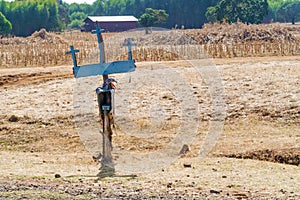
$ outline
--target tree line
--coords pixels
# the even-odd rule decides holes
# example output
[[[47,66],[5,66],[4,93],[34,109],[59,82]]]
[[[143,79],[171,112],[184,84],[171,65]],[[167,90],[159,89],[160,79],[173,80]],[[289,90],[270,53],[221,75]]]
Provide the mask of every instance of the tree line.
[[[60,25],[59,22],[58,5],[56,0],[45,0],[41,1],[35,0],[25,0],[27,1],[18,0],[11,2],[6,2],[2,0],[0,3],[0,11],[11,24],[12,25],[11,30],[11,34],[21,36],[26,36],[41,28],[45,28],[48,30],[58,30]]]
[[[183,26],[186,28],[198,28],[202,26],[206,21],[205,13],[208,6],[212,6],[218,2],[218,0],[213,0],[209,1],[205,0],[188,0],[190,1],[182,0],[96,0],[92,5],[82,4],[77,4],[75,3],[68,5],[63,4],[68,10],[69,15],[71,16],[75,13],[79,13],[87,15],[101,16],[106,15],[132,15],[139,18],[146,12],[146,8],[151,8],[155,10],[165,10],[168,15],[168,18],[165,23],[157,24],[155,25],[166,28],[179,27]],[[73,21],[74,25],[79,25],[74,22],[76,19],[73,18],[71,22]],[[83,19],[77,18],[78,21]]]
[[[16,0],[12,2],[8,2],[0,0],[0,35],[10,34],[20,36],[27,36],[41,28],[45,28],[50,31],[60,31],[67,28],[78,28],[87,16],[122,15],[133,15],[138,18],[147,12],[147,7],[156,10],[164,10],[167,14],[167,19],[154,25],[166,28],[201,28],[204,23],[210,22],[223,21],[232,22],[241,21],[247,23],[261,23],[265,21],[269,22],[273,21],[286,22],[288,21],[294,23],[300,18],[300,0],[213,0],[209,1],[205,0],[115,0],[96,0],[92,5],[86,4],[78,4],[76,3],[68,4],[60,0]]]
[[[268,0],[269,8],[269,12],[266,18],[271,21],[282,22],[290,22],[293,24],[295,24],[295,22],[300,20],[300,1],[298,0]]]

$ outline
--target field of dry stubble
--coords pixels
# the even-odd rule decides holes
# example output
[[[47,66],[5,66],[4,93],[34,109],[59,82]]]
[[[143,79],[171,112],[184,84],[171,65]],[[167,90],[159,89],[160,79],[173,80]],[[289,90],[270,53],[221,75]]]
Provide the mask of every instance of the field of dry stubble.
[[[114,177],[98,178],[99,166],[92,158],[94,152],[92,147],[85,147],[81,139],[83,134],[74,124],[76,109],[73,99],[79,97],[76,91],[82,82],[72,79],[72,67],[63,61],[43,66],[38,66],[40,57],[32,58],[32,67],[22,61],[8,65],[2,60],[0,79],[0,116],[0,199],[17,199],[21,198],[38,199],[171,199],[263,199],[300,199],[300,56],[295,49],[287,55],[282,55],[280,50],[270,55],[256,55],[263,52],[262,45],[256,53],[253,49],[251,57],[241,54],[241,47],[244,43],[236,41],[240,46],[238,52],[231,46],[219,49],[216,55],[212,52],[213,59],[207,59],[202,46],[198,49],[201,59],[196,56],[188,57],[195,50],[203,33],[187,30],[183,37],[174,33],[154,32],[155,37],[167,42],[164,48],[152,42],[151,36],[141,36],[135,40],[143,44],[134,50],[137,59],[136,72],[126,75],[115,75],[118,82],[116,93],[116,115],[117,133],[113,138],[115,152],[127,151],[140,154],[161,150],[176,137],[178,129],[188,135],[193,129],[180,130],[182,116],[185,111],[180,106],[183,101],[178,93],[181,87],[179,80],[183,80],[188,88],[188,98],[197,103],[198,115],[196,119],[190,119],[190,123],[198,126],[188,152],[170,165],[158,169],[152,172],[132,173],[117,172]],[[214,115],[209,83],[205,79],[205,70],[214,67],[219,74],[224,91],[224,99],[226,110],[223,129],[214,147],[205,158],[200,159],[198,155]],[[89,52],[81,52],[80,62],[86,63],[97,60],[94,36],[83,37],[77,32],[78,43],[73,43],[67,33],[56,36],[45,32],[48,37],[67,42],[66,46],[87,43],[94,49]],[[287,48],[299,48],[299,30],[295,25],[277,34],[289,36],[288,40],[294,43]],[[111,52],[106,55],[118,59],[123,58],[126,51],[119,46],[115,53]],[[81,88],[93,93],[101,78],[93,78],[89,88]],[[168,52],[172,46],[170,42],[179,37],[178,42],[188,41],[189,48],[179,43]],[[113,44],[111,37],[122,42],[123,36],[109,34],[105,38]],[[219,38],[215,43],[220,44],[220,36],[206,34],[207,38]],[[97,108],[94,104],[94,117],[97,121]],[[197,59],[197,65],[193,64],[189,59]],[[228,38],[236,38],[226,34],[222,41]],[[50,45],[58,44],[48,38]],[[144,51],[151,42],[150,51]],[[147,137],[142,134],[149,133],[154,134]],[[34,38],[19,38],[20,41]],[[6,46],[2,40],[1,49]],[[27,45],[21,42],[13,45]],[[267,35],[268,30],[259,35]],[[129,94],[131,98],[123,100]],[[153,51],[155,45],[159,46]]]

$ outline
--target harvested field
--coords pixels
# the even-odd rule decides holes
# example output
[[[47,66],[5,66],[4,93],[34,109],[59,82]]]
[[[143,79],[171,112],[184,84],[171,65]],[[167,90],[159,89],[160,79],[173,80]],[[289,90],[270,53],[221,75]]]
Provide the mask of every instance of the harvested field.
[[[85,79],[75,80],[72,75],[71,58],[64,54],[70,43],[82,50],[78,56],[79,63],[89,63],[98,61],[95,36],[87,33],[71,32],[58,35],[41,31],[28,38],[17,38],[1,41],[2,54],[10,64],[1,65],[0,70],[0,169],[0,199],[180,199],[299,199],[300,177],[299,159],[300,153],[300,59],[298,54],[279,54],[279,50],[274,50],[275,41],[291,40],[293,45],[298,45],[299,27],[272,25],[268,28],[259,26],[232,25],[242,27],[241,31],[251,31],[249,38],[259,38],[255,41],[240,39],[241,33],[226,33],[222,40],[222,33],[233,28],[228,25],[223,26],[215,24],[206,26],[203,30],[176,30],[152,33],[162,43],[155,45],[149,36],[140,35],[140,40],[145,42],[143,46],[134,47],[133,56],[138,62],[134,73],[114,75],[118,82],[115,96],[116,100],[116,126],[113,137],[113,153],[116,170],[115,175],[110,177],[100,177],[99,162],[93,159],[101,148],[101,138],[95,90],[101,83],[101,77],[93,77]],[[191,44],[190,40],[200,43],[203,31],[207,31],[210,42],[202,45],[219,45],[218,41],[224,41],[223,45],[233,44],[234,40],[240,45],[246,45],[266,42],[273,53],[264,57],[252,51],[243,54],[218,56],[214,59],[209,59],[206,51],[197,44]],[[108,60],[127,58],[126,50],[120,45],[127,35],[105,34]],[[32,64],[24,64],[21,49],[18,60],[11,61],[15,47],[28,49],[32,58]],[[189,45],[170,45],[166,42],[181,38],[172,34],[191,35],[181,40]],[[57,63],[50,63],[49,55],[57,56]],[[38,46],[45,48],[43,57]],[[188,143],[188,148],[182,149],[184,143]],[[170,143],[172,152],[167,148]],[[215,131],[221,126],[221,132]]]
[[[99,171],[99,166],[92,158],[93,153],[86,150],[74,126],[73,105],[73,87],[75,83],[71,76],[71,67],[58,67],[22,69],[1,69],[1,76],[1,98],[0,145],[0,186],[0,198],[9,198],[47,199],[52,198],[66,199],[121,198],[128,199],[189,198],[242,199],[259,199],[263,198],[294,199],[299,198],[299,164],[296,159],[299,158],[299,141],[300,125],[299,117],[300,99],[299,95],[300,65],[298,57],[270,58],[244,59],[219,59],[215,60],[222,77],[225,89],[227,112],[223,131],[214,148],[206,158],[199,160],[198,153],[211,119],[211,102],[207,86],[186,62],[167,62],[157,63],[151,62],[137,63],[137,72],[130,74],[132,81],[142,82],[147,81],[150,87],[141,87],[135,97],[147,101],[149,92],[154,96],[161,97],[157,103],[162,106],[172,105],[172,94],[162,90],[152,90],[150,86],[155,83],[155,79],[139,80],[140,74],[147,74],[150,70],[161,73],[165,70],[173,69],[186,74],[200,108],[199,122],[200,126],[194,141],[190,146],[190,151],[171,165],[151,173],[126,174],[119,173],[114,177],[100,179],[96,176]],[[117,103],[118,114],[116,119],[118,127],[114,140],[115,151],[122,152],[121,147],[130,151],[144,153],[164,147],[169,140],[162,140],[156,144],[143,137],[141,141],[130,137],[122,132],[126,126],[126,119],[128,115],[135,120],[141,119],[139,110],[147,109],[147,105],[136,101],[131,105],[137,109],[127,113],[125,104]],[[161,127],[148,119],[146,114],[142,121],[136,121],[138,126],[159,131]],[[126,77],[116,76],[119,81],[117,93],[126,95]],[[166,127],[156,137],[169,137],[168,133],[173,130]],[[170,113],[171,121],[176,119],[177,113]],[[10,77],[10,81],[5,81],[5,77]]]
[[[106,57],[108,61],[123,59],[127,57],[127,51],[122,45],[124,39],[130,37],[138,44],[133,50],[133,55],[136,61],[140,62],[147,61],[171,61],[185,59],[200,59],[208,57],[219,58],[246,57],[269,56],[291,56],[300,54],[299,41],[299,26],[294,26],[277,24],[259,25],[247,25],[240,23],[235,24],[206,24],[201,30],[156,30],[150,35],[145,35],[143,30],[137,30],[119,34],[109,33],[104,33],[105,41]],[[65,54],[69,49],[70,45],[74,45],[76,49],[80,50],[77,56],[79,64],[98,62],[98,49],[96,37],[90,33],[82,33],[78,31],[66,32],[61,34],[49,33],[43,29],[26,38],[6,38],[0,39],[0,68],[24,66],[29,67],[71,65],[72,63],[69,55]]]

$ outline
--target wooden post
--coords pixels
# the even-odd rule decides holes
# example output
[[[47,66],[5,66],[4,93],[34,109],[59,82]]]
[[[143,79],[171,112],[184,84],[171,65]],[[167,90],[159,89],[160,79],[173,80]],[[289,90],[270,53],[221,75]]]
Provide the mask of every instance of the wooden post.
[[[103,103],[102,106],[99,102],[99,106],[100,116],[102,120],[103,128],[103,145],[102,152],[101,167],[102,171],[100,173],[102,172],[103,174],[108,173],[112,171],[114,171],[114,166],[112,160],[112,156],[111,149],[112,151],[111,137],[112,133],[111,128],[111,124],[109,116],[111,108],[108,109],[105,107],[103,105],[111,105],[111,93],[109,92],[105,92],[103,98]],[[98,44],[99,42],[100,63],[101,64],[105,63],[105,55],[103,37],[101,33],[105,31],[101,29],[100,30],[97,24],[96,26],[96,30],[91,33],[97,34]],[[103,86],[108,78],[108,75],[103,75]],[[98,98],[99,100],[99,95]]]
[[[102,167],[106,167],[113,168],[112,158],[111,149],[112,151],[111,138],[111,125],[109,117],[109,110],[103,110],[103,158],[101,161],[102,165],[105,165]]]

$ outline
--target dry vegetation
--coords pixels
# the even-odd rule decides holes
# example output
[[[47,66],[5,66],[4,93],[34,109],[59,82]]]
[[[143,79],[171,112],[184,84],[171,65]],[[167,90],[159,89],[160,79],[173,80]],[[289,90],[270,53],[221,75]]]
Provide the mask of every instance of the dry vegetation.
[[[179,77],[170,74],[170,70],[184,74],[201,112],[199,121],[189,120],[200,124],[199,131],[194,143],[190,146],[192,150],[172,165],[152,173],[144,173],[135,178],[127,177],[121,172],[119,176],[98,180],[96,176],[100,169],[92,159],[92,152],[87,152],[80,137],[83,133],[74,128],[74,87],[75,81],[71,76],[71,67],[30,68],[16,69],[1,69],[1,77],[9,74],[10,82],[1,81],[0,93],[3,98],[0,99],[0,170],[0,198],[61,199],[103,199],[107,198],[126,199],[175,199],[181,197],[185,199],[273,199],[299,199],[300,176],[299,161],[300,127],[299,56],[292,57],[276,57],[229,59],[216,60],[222,77],[226,96],[227,113],[223,132],[211,154],[205,159],[199,160],[197,155],[212,116],[211,109],[211,101],[207,85],[201,76],[188,66],[186,61],[166,62],[147,62],[137,63],[137,70],[129,83],[128,78],[117,77],[118,83],[116,97],[118,133],[114,137],[114,152],[128,151],[145,153],[166,145],[178,125],[180,98],[173,92],[182,87],[181,81],[176,81]],[[76,83],[88,82],[81,89],[94,95],[94,90],[98,85],[97,77]],[[160,132],[149,138],[139,139],[123,132],[125,128],[143,136],[150,131]],[[149,109],[154,105],[150,102],[156,102],[157,113],[162,114],[161,107],[165,108],[165,119],[160,115],[156,118],[147,115]],[[95,115],[91,118],[85,115],[85,125],[91,125],[98,119],[96,107],[92,106]],[[137,88],[137,92],[132,92],[131,88]],[[62,178],[54,178],[57,173]],[[168,84],[161,82],[163,78]],[[157,139],[161,142],[157,143],[153,139]],[[81,95],[82,100],[87,96]],[[125,101],[128,96],[133,97]],[[188,164],[192,167],[183,167]],[[126,160],[129,165],[131,160]],[[165,122],[156,121],[161,119]]]
[[[235,24],[206,24],[201,30],[185,30],[155,31],[150,35],[145,35],[142,30],[117,34],[108,33],[104,34],[106,38],[114,38],[105,42],[106,54],[107,61],[126,59],[127,57],[126,49],[122,47],[122,43],[126,37],[131,37],[138,44],[133,50],[133,56],[136,61],[165,61],[187,59],[199,59],[208,57],[219,58],[262,56],[287,56],[300,54],[299,40],[299,35],[295,34],[300,28],[296,26],[292,27],[287,25],[285,26],[279,24],[259,25],[247,25],[240,23]],[[79,64],[94,62],[98,62],[98,50],[96,37],[90,33],[82,33],[77,31],[65,32],[61,34],[49,33],[43,29],[26,38],[4,38],[0,40],[0,67],[16,67],[21,66],[25,67],[36,66],[55,66],[68,64],[72,64],[70,56],[65,54],[71,44],[81,51],[77,56]]]
[[[190,112],[192,105],[182,100],[192,99],[200,112],[198,118],[189,119],[189,124],[199,125],[195,139],[189,146],[190,150],[171,165],[151,173],[140,173],[137,177],[121,173],[114,177],[98,179],[99,165],[91,158],[98,145],[89,146],[85,136],[99,139],[98,114],[94,89],[99,86],[101,77],[90,77],[81,81],[72,79],[71,56],[65,54],[71,44],[80,50],[78,60],[81,64],[95,62],[99,60],[96,36],[89,33],[69,32],[57,34],[40,31],[27,38],[5,38],[0,40],[0,96],[0,182],[0,199],[175,199],[299,199],[300,177],[300,86],[299,26],[255,25],[247,26],[241,23],[232,25],[209,24],[200,30],[185,30],[155,31],[150,35],[144,35],[143,30],[121,34],[105,33],[106,60],[123,59],[127,58],[127,51],[121,44],[127,36],[133,37],[138,46],[133,48],[133,57],[138,61],[164,61],[162,62],[137,62],[137,72],[114,77],[118,80],[116,95],[116,114],[117,132],[113,139],[114,148],[113,153],[119,165],[123,162],[117,159],[125,150],[134,153],[147,153],[164,147],[175,137],[184,111]],[[227,111],[223,131],[214,148],[206,158],[199,160],[198,154],[213,117],[211,93],[207,79],[210,74],[206,74],[213,64],[210,59],[197,60],[200,72],[190,65],[195,61],[182,60],[173,62],[169,60],[207,58],[205,48],[210,56],[215,57],[216,69],[221,75]],[[83,125],[73,124],[78,120],[75,111],[81,111],[74,102],[77,100],[93,111],[82,109]],[[90,135],[83,131],[94,126],[98,129]],[[130,167],[131,160],[127,159],[124,166]],[[184,135],[191,131],[186,129]]]

